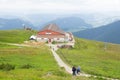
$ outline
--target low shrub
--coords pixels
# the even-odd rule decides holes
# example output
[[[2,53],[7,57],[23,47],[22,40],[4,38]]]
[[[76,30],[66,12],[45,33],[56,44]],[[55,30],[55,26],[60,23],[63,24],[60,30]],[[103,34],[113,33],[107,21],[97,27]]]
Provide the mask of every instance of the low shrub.
[[[22,65],[21,68],[24,69],[28,69],[33,67],[29,64],[24,64],[26,65]]]
[[[59,67],[63,70],[65,70],[65,68],[63,67]]]
[[[56,44],[55,40],[54,42],[53,40],[52,44]]]
[[[15,68],[15,66],[8,63],[6,64],[2,63],[1,65],[0,63],[0,70],[8,71],[16,69]]]

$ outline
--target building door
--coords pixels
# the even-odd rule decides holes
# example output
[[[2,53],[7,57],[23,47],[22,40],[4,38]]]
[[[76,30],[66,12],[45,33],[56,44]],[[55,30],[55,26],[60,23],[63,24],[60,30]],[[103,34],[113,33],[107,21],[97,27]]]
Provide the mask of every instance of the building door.
[[[51,39],[49,39],[50,44],[51,43]]]

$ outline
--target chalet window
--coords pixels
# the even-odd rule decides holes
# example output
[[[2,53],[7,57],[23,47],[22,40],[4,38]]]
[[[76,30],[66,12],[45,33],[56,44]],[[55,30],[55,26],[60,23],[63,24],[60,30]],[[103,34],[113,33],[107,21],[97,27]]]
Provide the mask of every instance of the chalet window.
[[[40,39],[45,40],[47,38],[42,38]]]
[[[57,40],[57,38],[54,38],[54,40]]]
[[[52,33],[46,32],[46,34],[50,34]]]
[[[47,40],[47,38],[44,38],[44,40]]]

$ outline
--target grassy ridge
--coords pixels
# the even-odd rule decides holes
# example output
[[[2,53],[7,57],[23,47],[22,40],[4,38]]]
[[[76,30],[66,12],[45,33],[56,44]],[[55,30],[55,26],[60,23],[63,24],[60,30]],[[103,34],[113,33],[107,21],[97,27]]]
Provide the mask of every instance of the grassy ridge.
[[[9,45],[6,44],[2,42],[0,42],[0,48],[19,48],[17,46]]]
[[[93,74],[101,76],[105,76],[115,78],[119,78],[120,80],[120,67],[119,69],[120,63],[120,45],[110,44],[106,44],[106,49],[103,48],[105,48],[105,44],[101,42],[90,41],[88,40],[80,39],[76,38],[76,44],[74,49],[60,49],[58,52],[58,53],[66,63],[70,64],[71,66],[74,65],[80,65],[83,71],[90,74]]]
[[[21,47],[13,46],[5,44],[2,44],[2,42],[17,43],[21,43],[26,40],[28,40],[31,35],[35,33],[36,33],[36,31],[32,31],[16,30],[10,30],[8,31],[0,31],[0,64],[3,63],[8,63],[14,65],[15,65],[15,70],[8,71],[0,70],[0,80],[73,80],[73,78],[71,75],[67,74],[63,68],[59,68],[47,46],[41,45],[38,47]],[[74,49],[62,49],[58,51],[58,53],[63,59],[65,61],[72,66],[73,65],[80,65],[83,71],[84,71],[87,73],[93,74],[100,75],[117,78],[120,78],[119,74],[120,72],[119,65],[120,67],[120,47],[119,45],[107,44],[107,48],[108,49],[104,50],[104,44],[100,42],[90,41],[89,41],[82,39],[77,39],[76,37],[76,44]],[[76,80],[102,80],[101,78],[97,78],[89,77],[91,78],[81,77],[76,77],[75,76]],[[28,69],[26,69],[20,68],[23,66],[28,64],[33,66]]]
[[[59,67],[54,59],[52,54],[50,50],[48,49],[49,48],[43,45],[40,45],[40,47],[18,47],[14,46],[6,45],[1,44],[2,48],[0,48],[0,64],[2,63],[6,64],[8,63],[15,66],[15,69],[13,70],[8,71],[0,70],[0,80],[73,80],[75,78],[77,80],[98,80],[100,79],[96,79],[91,77],[92,78],[80,77],[72,77],[70,74],[66,73],[64,69]],[[24,65],[29,65],[33,66],[28,69],[24,68],[21,67]]]
[[[24,47],[18,48],[20,47],[13,48],[9,48],[12,46],[8,46],[5,48],[0,48],[0,63],[8,63],[14,65],[15,65],[15,70],[7,71],[8,72],[1,70],[0,71],[0,80],[51,80],[55,78],[59,80],[59,77],[61,80],[63,76],[63,78],[66,76],[70,76],[66,74],[63,70],[59,68],[53,57],[51,53],[47,48],[48,47],[43,46],[39,48],[30,48]],[[32,66],[30,69],[21,69],[21,66],[25,65],[28,64]],[[51,79],[46,79],[49,78]]]
[[[21,30],[0,30],[0,41],[3,42],[16,43],[22,43],[24,41],[29,40],[29,37],[37,32],[35,31]]]

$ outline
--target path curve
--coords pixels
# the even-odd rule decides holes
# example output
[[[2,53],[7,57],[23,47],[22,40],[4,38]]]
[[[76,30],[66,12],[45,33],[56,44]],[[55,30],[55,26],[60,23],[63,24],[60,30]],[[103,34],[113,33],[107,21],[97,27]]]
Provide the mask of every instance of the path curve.
[[[51,46],[51,50],[55,59],[60,67],[64,67],[67,72],[71,74],[72,74],[72,68],[65,63],[63,61],[56,52],[57,48],[58,49],[56,45],[49,45]],[[82,73],[78,76],[82,76],[89,77],[92,75]]]
[[[56,52],[58,48],[56,47],[58,46],[50,44],[47,46],[51,47],[51,50],[54,57],[60,67],[64,67],[67,72],[71,74],[72,74],[72,68],[65,63],[63,61]],[[78,76],[91,77],[91,76],[94,77],[99,77],[97,76],[84,73],[79,73],[81,74],[76,76]],[[117,79],[109,78],[105,77],[101,77],[104,79],[109,80],[119,80]]]
[[[71,68],[64,63],[58,55],[59,54],[55,54],[57,53],[52,49],[51,49],[54,57],[60,67],[64,67],[67,72],[71,74],[72,74]]]
[[[62,61],[62,60],[56,52],[58,48],[57,49],[57,45],[48,44],[49,47],[51,47],[51,50],[54,57],[60,67],[64,67],[67,72],[71,74],[72,74],[72,68]],[[89,77],[93,76],[91,77],[97,77],[97,76],[84,73],[79,73],[81,74],[76,76],[82,76]],[[18,44],[8,43],[6,44],[11,45],[20,46],[31,47],[31,45]],[[103,79],[110,80],[118,80],[120,79],[116,79],[104,77],[102,76]],[[33,46],[32,45],[32,47],[33,47]]]

